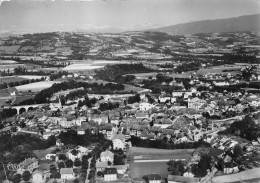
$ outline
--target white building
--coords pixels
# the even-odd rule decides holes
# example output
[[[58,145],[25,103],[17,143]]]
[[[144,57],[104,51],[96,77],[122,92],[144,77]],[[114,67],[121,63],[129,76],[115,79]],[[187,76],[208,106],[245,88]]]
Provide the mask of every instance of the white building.
[[[45,183],[46,182],[46,178],[45,174],[41,171],[39,170],[35,170],[32,174],[32,183]]]
[[[125,147],[125,138],[123,134],[116,134],[112,137],[113,147],[115,149],[124,149]]]
[[[162,182],[162,178],[161,175],[157,174],[150,174],[149,176],[148,174],[148,179],[149,183],[161,183]]]
[[[61,179],[66,180],[70,180],[75,178],[73,171],[73,168],[62,168],[60,169]]]
[[[203,105],[207,103],[205,100],[200,99],[197,97],[196,97],[192,99],[188,99],[188,108],[193,108],[197,110],[199,110]]]
[[[104,181],[113,181],[117,180],[117,169],[115,168],[106,168],[104,171]]]
[[[100,156],[100,160],[101,162],[105,162],[110,161],[112,164],[114,160],[114,154],[110,151],[107,150],[107,151],[101,153]]]
[[[139,107],[141,111],[146,111],[151,109],[155,106],[152,104],[143,102],[142,104],[141,102]]]

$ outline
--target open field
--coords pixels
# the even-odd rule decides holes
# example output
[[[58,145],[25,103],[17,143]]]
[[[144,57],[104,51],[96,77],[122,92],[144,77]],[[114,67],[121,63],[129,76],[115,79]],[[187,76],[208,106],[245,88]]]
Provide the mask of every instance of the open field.
[[[149,76],[156,77],[158,73],[156,72],[150,72],[148,73],[141,73],[127,74],[126,74],[122,76],[131,75],[135,75],[133,76],[138,77],[147,78],[148,80]]]
[[[253,169],[252,169],[241,172],[234,174],[219,176],[213,178],[213,182],[216,183],[220,183],[227,182],[225,183],[244,182],[259,182],[260,180],[260,168],[255,168]]]
[[[55,67],[52,67],[48,68],[37,68],[38,71],[51,71],[49,72],[53,71],[57,71],[63,69],[61,68]]]
[[[5,102],[8,100],[12,100],[11,101],[16,97],[10,95],[10,92],[9,94],[8,89],[1,89],[0,92],[0,106],[7,105]]]
[[[105,67],[103,66],[94,66],[90,64],[74,64],[70,65],[62,69],[62,70],[67,71],[83,70],[93,70]]]
[[[7,64],[1,65],[0,63],[0,70],[3,71],[5,70],[6,72],[9,68],[10,73],[11,72],[15,69],[14,68],[20,67],[19,66],[23,67],[26,65],[22,64]]]
[[[48,77],[46,76],[32,75],[19,75],[21,76],[16,76],[20,78],[31,79],[29,80],[34,79],[41,79],[43,77]]]
[[[30,75],[19,75],[15,76],[8,76],[0,77],[0,82],[5,83],[6,83],[14,82],[19,81],[17,82],[25,80],[37,79],[41,79],[43,77],[48,77],[46,76]]]
[[[0,82],[5,83],[15,82],[17,81],[20,82],[18,81],[28,80],[26,78],[15,76],[6,76],[4,77],[0,77]]]
[[[235,73],[239,72],[238,69],[239,70],[243,67],[237,66],[228,67],[226,66],[218,66],[216,67],[201,69],[200,68],[197,72],[197,74],[201,74],[203,75],[207,73],[217,73],[215,74],[221,73],[226,70],[236,70],[238,71],[229,71],[229,73]]]
[[[33,92],[37,92],[47,88],[49,88],[55,83],[61,83],[57,81],[40,81],[42,82],[37,82],[24,85],[16,86],[16,88],[19,92],[20,91],[24,92],[30,90]]]
[[[130,157],[130,164],[131,176],[133,179],[138,178],[136,179],[140,179],[145,175],[147,175],[152,173],[156,173],[160,174],[165,179],[168,175],[168,167],[167,162],[172,159],[183,159],[188,160],[191,156],[191,155],[194,151],[194,149],[189,149],[171,150],[159,149],[145,148],[131,147],[128,152]],[[140,161],[140,158],[143,158],[143,161]],[[138,156],[138,161],[137,159]]]
[[[1,60],[0,58],[0,65],[10,64],[14,64],[17,63],[16,61],[12,60]]]

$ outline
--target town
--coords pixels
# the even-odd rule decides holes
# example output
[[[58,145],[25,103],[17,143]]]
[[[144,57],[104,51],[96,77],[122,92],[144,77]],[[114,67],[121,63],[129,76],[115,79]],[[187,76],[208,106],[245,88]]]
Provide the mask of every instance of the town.
[[[81,33],[59,32],[16,35],[0,37],[0,63],[1,67],[0,100],[1,109],[0,114],[0,179],[4,182],[60,183],[111,182],[160,183],[193,182],[237,182],[245,180],[259,181],[260,161],[260,56],[259,34],[249,32],[203,33],[191,35],[172,35],[167,33],[146,31],[145,32],[107,33]]]

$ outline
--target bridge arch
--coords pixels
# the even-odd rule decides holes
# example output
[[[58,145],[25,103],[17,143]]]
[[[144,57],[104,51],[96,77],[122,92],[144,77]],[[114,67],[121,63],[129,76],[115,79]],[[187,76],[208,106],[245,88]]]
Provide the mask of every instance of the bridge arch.
[[[28,107],[27,111],[31,111],[32,110],[36,108],[34,107]]]
[[[24,107],[23,108],[22,106],[19,110],[19,114],[21,114],[27,111],[26,110]]]

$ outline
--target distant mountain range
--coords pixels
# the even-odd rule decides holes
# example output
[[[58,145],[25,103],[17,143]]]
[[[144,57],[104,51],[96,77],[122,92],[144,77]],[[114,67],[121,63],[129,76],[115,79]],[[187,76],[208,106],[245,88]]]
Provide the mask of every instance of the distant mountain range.
[[[149,31],[157,31],[164,32],[172,34],[181,35],[187,34],[206,33],[228,32],[246,31],[259,32],[260,32],[260,14],[256,14],[252,15],[248,15],[232,18],[225,19],[207,20],[198,21],[180,24],[178,24],[170,26],[162,27],[154,29],[150,29]]]

